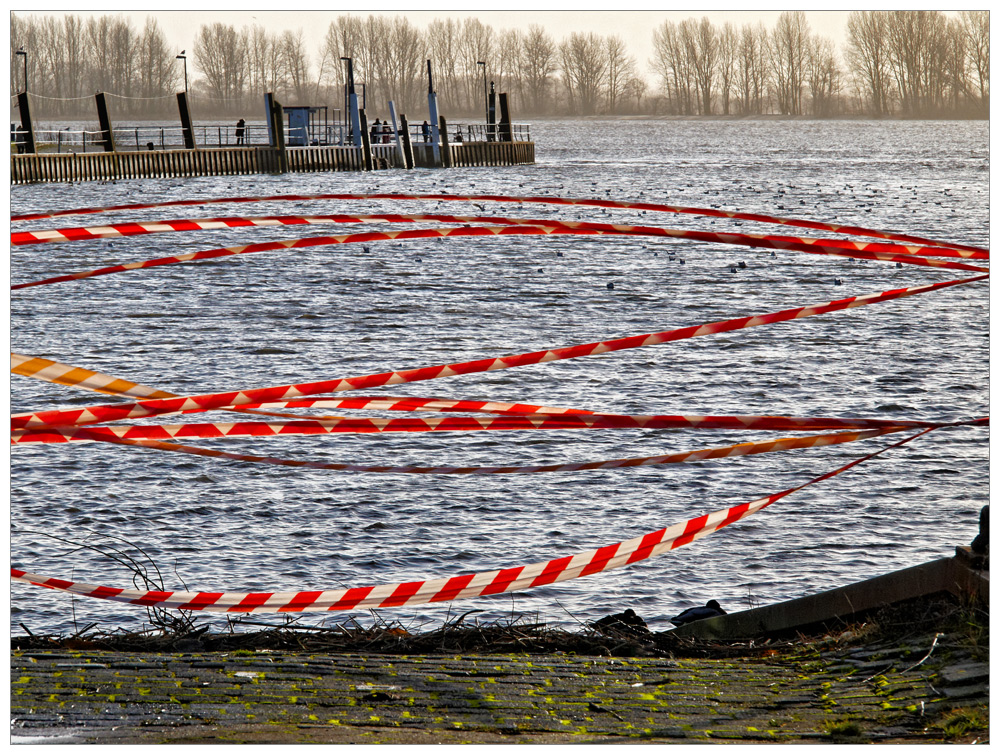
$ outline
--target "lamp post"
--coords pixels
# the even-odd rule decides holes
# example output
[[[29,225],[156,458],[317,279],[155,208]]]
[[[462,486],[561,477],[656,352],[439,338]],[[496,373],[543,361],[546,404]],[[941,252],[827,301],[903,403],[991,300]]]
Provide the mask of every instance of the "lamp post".
[[[360,115],[359,111],[354,79],[353,64],[352,57],[343,57],[339,58],[347,63],[347,106],[350,119],[351,133],[353,137],[353,142],[355,146],[360,147],[362,143]]]
[[[477,66],[482,66],[484,87],[485,120],[487,125],[486,124],[487,131],[489,124],[489,104],[486,73],[486,62],[482,61],[477,61]]]
[[[22,46],[16,51],[16,55],[23,57],[24,83],[24,92],[27,93],[28,91],[27,68],[27,54],[22,44]]]
[[[186,61],[186,50],[182,50],[182,52],[176,56],[176,59],[183,61],[184,77],[184,90],[186,94],[188,91],[188,81]]]

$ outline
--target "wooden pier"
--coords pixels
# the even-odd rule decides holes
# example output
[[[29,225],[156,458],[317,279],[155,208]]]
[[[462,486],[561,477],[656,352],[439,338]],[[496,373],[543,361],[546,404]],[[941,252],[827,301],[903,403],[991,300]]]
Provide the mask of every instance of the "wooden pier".
[[[31,103],[26,91],[17,96],[21,127],[12,129],[12,149],[16,143],[17,153],[11,153],[11,184],[237,175],[379,170],[393,168],[499,167],[535,163],[534,143],[510,122],[506,93],[500,93],[501,117],[498,123],[489,120],[482,141],[461,141],[461,128],[456,129],[456,142],[450,144],[445,117],[432,117],[436,124],[429,130],[426,120],[423,126],[424,141],[412,144],[406,117],[402,113],[395,143],[372,143],[364,109],[355,109],[352,117],[360,143],[332,145],[313,142],[314,147],[286,143],[285,110],[270,93],[265,95],[269,141],[266,146],[197,146],[187,93],[177,93],[184,146],[177,149],[154,149],[154,142],[148,142],[148,150],[120,151],[104,93],[95,95],[100,127],[96,141],[103,152],[55,152],[40,151],[36,138]],[[436,93],[428,93],[432,111],[436,111]],[[296,106],[290,109],[298,113],[313,109]],[[307,141],[300,133],[295,140]],[[237,132],[239,142],[244,134]]]
[[[318,147],[289,147],[284,150],[268,147],[233,147],[123,152],[11,154],[11,183],[67,182],[281,173],[360,171],[365,169],[363,147],[322,146]],[[474,142],[449,145],[446,149],[451,167],[481,167],[529,164],[534,163],[534,142]],[[405,168],[395,145],[371,145],[373,169]],[[431,145],[413,145],[414,167],[434,167]]]

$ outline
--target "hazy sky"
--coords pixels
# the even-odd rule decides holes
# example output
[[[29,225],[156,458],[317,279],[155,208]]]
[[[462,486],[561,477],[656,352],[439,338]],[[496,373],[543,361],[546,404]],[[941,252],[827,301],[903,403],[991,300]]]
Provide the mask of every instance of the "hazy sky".
[[[326,11],[312,10],[290,11],[122,11],[119,4],[110,4],[102,11],[64,11],[84,15],[121,14],[132,17],[139,29],[148,15],[157,18],[168,39],[178,49],[192,49],[199,25],[218,21],[241,27],[245,25],[261,24],[273,31],[303,30],[311,57],[316,55],[329,24],[340,15],[403,15],[421,29],[434,19],[475,17],[497,30],[541,24],[557,42],[573,32],[594,32],[604,35],[615,34],[621,36],[643,72],[648,73],[648,61],[652,54],[652,32],[665,20],[676,22],[706,16],[717,26],[728,21],[738,26],[744,23],[760,21],[772,29],[781,11],[577,11],[478,11],[450,10],[446,4],[437,3],[438,11],[375,11],[392,5],[374,2],[371,9]],[[806,11],[811,31],[827,36],[839,46],[844,40],[848,11]],[[14,11],[20,14],[62,14],[58,11]],[[463,3],[466,8],[476,3]]]

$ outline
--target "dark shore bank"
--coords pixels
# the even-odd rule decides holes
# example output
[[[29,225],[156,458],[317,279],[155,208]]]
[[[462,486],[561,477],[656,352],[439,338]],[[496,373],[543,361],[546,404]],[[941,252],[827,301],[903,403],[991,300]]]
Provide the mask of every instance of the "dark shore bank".
[[[454,625],[414,636],[392,625],[324,632],[287,628],[222,635],[156,636],[95,635],[70,639],[18,637],[11,642],[12,737],[14,742],[143,743],[439,743],[788,742],[989,742],[988,670],[989,626],[987,610],[944,597],[898,604],[834,628],[733,642],[680,637],[670,632],[629,633],[620,631],[569,633],[527,624],[485,627]]]

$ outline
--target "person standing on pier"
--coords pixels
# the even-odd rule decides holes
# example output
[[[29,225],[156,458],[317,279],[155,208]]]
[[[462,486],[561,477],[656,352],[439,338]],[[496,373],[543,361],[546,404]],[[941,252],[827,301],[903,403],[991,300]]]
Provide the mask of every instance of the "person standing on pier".
[[[380,142],[381,127],[381,123],[380,119],[376,119],[370,130],[370,140],[372,144],[376,144]]]
[[[235,131],[236,141],[236,145],[241,145],[245,144],[245,121],[242,117],[237,122]]]
[[[382,124],[382,144],[389,144],[391,140],[392,129],[387,120]]]
[[[430,126],[426,119],[423,123],[421,128],[424,142],[429,144],[430,140]]]

